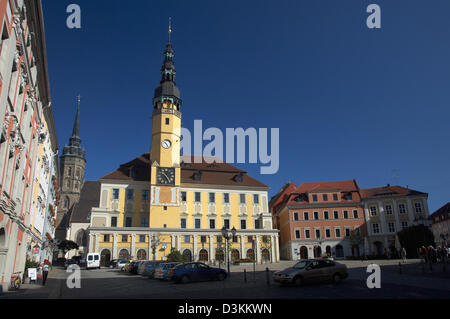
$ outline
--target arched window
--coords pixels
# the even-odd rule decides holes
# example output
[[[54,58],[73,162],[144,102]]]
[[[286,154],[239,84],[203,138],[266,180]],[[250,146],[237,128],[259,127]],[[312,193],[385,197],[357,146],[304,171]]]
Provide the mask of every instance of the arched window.
[[[207,250],[203,249],[201,251],[200,249],[199,256],[199,261],[206,262],[208,261],[208,254]]]
[[[87,245],[87,238],[86,231],[84,229],[80,229],[77,233],[76,236],[76,243],[81,247],[86,247]]]
[[[143,249],[139,249],[137,253],[137,259],[140,260],[145,260],[147,255],[146,251]]]
[[[129,254],[127,249],[122,249],[121,251],[120,249],[119,255],[119,259],[129,259]]]
[[[263,262],[264,261],[270,261],[270,253],[268,249],[263,249],[261,254]]]
[[[344,250],[342,245],[338,245],[335,247],[336,253],[336,257],[338,258],[340,258],[344,257]]]
[[[233,249],[231,252],[231,260],[234,261],[239,260],[240,258],[240,254],[238,250],[237,249]]]
[[[255,258],[254,254],[254,250],[252,249],[248,249],[247,252],[247,259],[248,259],[252,261],[254,261],[254,256]]]
[[[64,202],[64,207],[67,208],[69,207],[70,201],[68,196],[66,196]]]
[[[2,228],[0,230],[0,247],[5,247],[6,245],[6,237],[5,230],[6,229]]]
[[[183,258],[184,256],[186,261],[187,260],[189,262],[193,261],[192,260],[192,254],[190,250],[189,249],[185,249],[183,252]]]
[[[218,262],[219,261],[223,262],[224,260],[224,251],[221,249],[217,249],[216,251],[215,258]]]
[[[72,167],[69,167],[68,170],[68,174],[66,175],[71,176],[72,176]]]

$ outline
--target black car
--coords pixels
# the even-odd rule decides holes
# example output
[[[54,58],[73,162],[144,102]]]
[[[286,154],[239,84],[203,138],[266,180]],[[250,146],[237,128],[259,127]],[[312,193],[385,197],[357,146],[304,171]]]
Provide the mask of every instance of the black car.
[[[64,264],[64,268],[66,269],[71,265],[77,265],[78,263],[77,261],[73,259],[68,259],[70,260],[66,260]]]
[[[108,266],[110,267],[108,268],[116,268],[117,262],[120,260],[118,259],[114,259],[110,261]]]
[[[220,268],[214,268],[207,265],[203,263],[197,262],[191,263],[186,263],[178,265],[171,269],[167,273],[167,279],[177,282],[187,283],[193,281],[208,281],[217,280],[221,281],[225,280],[227,276],[227,272]]]

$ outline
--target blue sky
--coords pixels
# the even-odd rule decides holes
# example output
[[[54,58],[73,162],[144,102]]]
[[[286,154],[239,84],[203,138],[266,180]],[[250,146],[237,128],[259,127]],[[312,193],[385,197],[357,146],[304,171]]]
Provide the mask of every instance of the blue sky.
[[[259,175],[259,165],[238,165],[269,186],[271,196],[287,181],[304,182],[356,179],[361,188],[398,184],[429,193],[429,206],[431,213],[450,200],[449,140],[450,60],[450,2],[446,0],[423,1],[411,0],[384,1],[379,0],[263,1],[134,1],[132,5],[119,0],[43,0],[51,90],[60,150],[69,142],[76,109],[76,95],[82,94],[80,131],[83,145],[87,152],[86,180],[95,180],[150,149],[153,89],[159,84],[163,50],[167,41],[167,20],[170,15],[173,21],[173,43],[177,73],[176,81],[182,95],[183,126],[192,129],[195,118],[203,120],[204,127],[280,128],[280,169],[276,175]],[[379,4],[382,11],[382,29],[372,31],[366,27],[366,7],[371,3]],[[66,7],[71,3],[80,4],[82,12],[82,28],[77,30],[66,28]]]

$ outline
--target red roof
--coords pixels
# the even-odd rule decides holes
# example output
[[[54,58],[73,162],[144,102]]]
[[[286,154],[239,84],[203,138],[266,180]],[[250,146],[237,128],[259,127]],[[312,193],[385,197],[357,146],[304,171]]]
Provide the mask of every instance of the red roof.
[[[257,187],[269,189],[268,186],[249,176],[246,172],[235,167],[228,163],[222,162],[217,159],[208,157],[200,158],[202,157],[181,156],[181,184],[215,185],[234,186],[247,187]],[[143,181],[150,182],[151,165],[150,160],[150,153],[146,153],[121,166],[118,169],[102,177],[101,180]],[[195,179],[194,175],[200,172],[201,174],[200,180]],[[193,161],[201,159],[200,164]]]
[[[378,197],[385,196],[400,196],[423,195],[427,195],[427,193],[425,193],[399,186],[391,186],[387,185],[389,186],[375,188],[361,189],[360,191],[362,198]]]

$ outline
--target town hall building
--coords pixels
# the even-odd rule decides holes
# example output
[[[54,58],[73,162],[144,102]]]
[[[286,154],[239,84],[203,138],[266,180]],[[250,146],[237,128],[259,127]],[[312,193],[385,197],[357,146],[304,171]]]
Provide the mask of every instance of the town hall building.
[[[150,152],[141,155],[101,178],[99,206],[91,209],[89,235],[89,252],[97,252],[101,254],[102,263],[106,264],[110,259],[125,258],[145,260],[165,260],[172,249],[176,249],[190,260],[213,263],[226,260],[225,256],[227,249],[231,260],[255,260],[259,262],[279,262],[279,253],[278,230],[272,228],[272,218],[268,208],[268,186],[249,176],[246,172],[226,163],[210,158],[195,158],[191,156],[181,156],[180,150],[181,130],[181,109],[182,103],[179,90],[174,81],[176,73],[173,60],[174,54],[170,40],[169,29],[169,41],[166,47],[161,74],[162,78],[160,84],[156,89],[153,101],[152,132],[152,142]],[[225,239],[222,235],[222,228],[229,230],[228,249]]]

